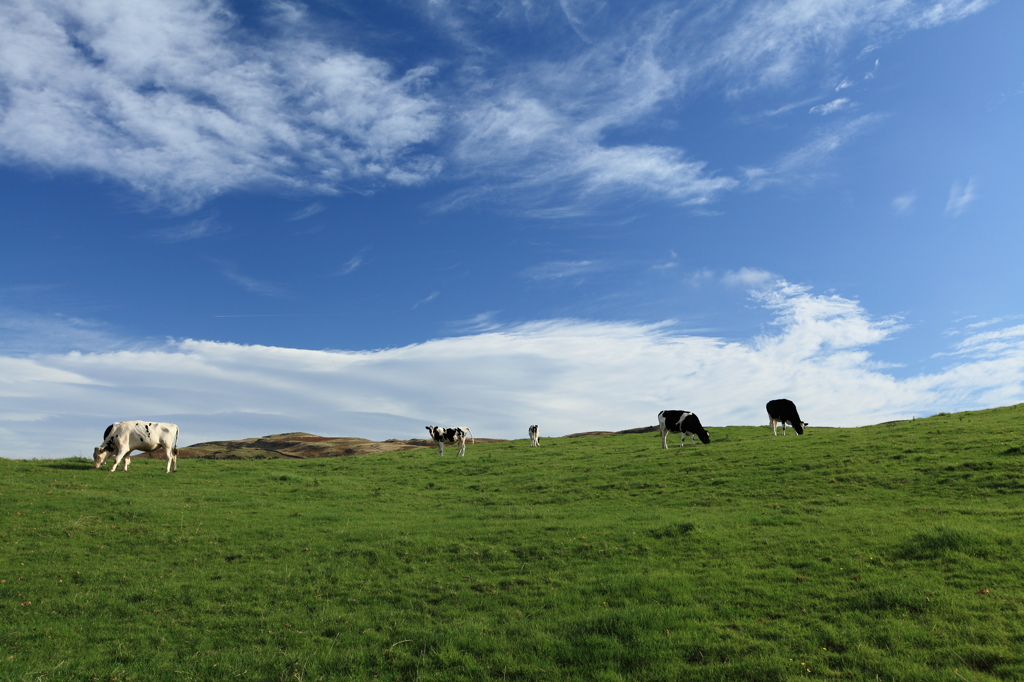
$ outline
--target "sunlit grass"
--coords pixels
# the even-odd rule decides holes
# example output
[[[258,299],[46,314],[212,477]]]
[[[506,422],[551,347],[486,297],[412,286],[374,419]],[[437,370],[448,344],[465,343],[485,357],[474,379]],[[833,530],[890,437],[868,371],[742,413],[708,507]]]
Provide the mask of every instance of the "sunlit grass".
[[[481,679],[566,680],[791,680],[801,678],[908,680],[1011,680],[1024,678],[1024,618],[1020,406],[856,429],[809,429],[806,435],[773,438],[768,427],[712,428],[712,445],[661,450],[658,434],[544,440],[540,449],[521,441],[470,446],[465,458],[439,458],[429,450],[308,461],[181,461],[177,475],[165,475],[162,461],[138,460],[127,474],[93,470],[86,460],[0,462],[0,680],[334,680]]]

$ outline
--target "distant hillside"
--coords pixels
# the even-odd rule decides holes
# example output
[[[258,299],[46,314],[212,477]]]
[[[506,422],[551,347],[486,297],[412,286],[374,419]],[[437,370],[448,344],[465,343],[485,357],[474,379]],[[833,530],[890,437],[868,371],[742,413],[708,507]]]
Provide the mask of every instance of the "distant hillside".
[[[419,439],[375,441],[363,438],[343,437],[325,437],[303,432],[291,432],[246,439],[203,442],[179,448],[179,457],[203,459],[234,459],[251,460],[288,458],[299,459],[364,455],[436,447],[429,439]],[[658,426],[648,426],[620,431],[597,431],[569,434],[562,437],[571,438],[615,434],[628,434],[658,432]],[[166,459],[163,449],[148,453],[137,453],[134,458]],[[475,443],[507,442],[507,439],[475,438]]]
[[[194,444],[179,449],[179,457],[207,459],[265,459],[288,458],[298,459],[363,455],[435,447],[431,441],[423,439],[398,440],[394,439],[378,442],[362,438],[336,437],[324,437],[302,432],[295,432],[229,441],[214,441]],[[479,438],[475,442],[502,442],[502,440]],[[153,453],[153,458],[164,459],[163,450]]]

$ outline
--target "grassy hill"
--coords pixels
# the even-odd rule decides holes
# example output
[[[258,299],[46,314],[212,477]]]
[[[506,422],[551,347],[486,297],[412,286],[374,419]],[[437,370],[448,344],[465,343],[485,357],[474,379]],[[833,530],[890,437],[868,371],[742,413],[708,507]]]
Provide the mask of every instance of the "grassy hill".
[[[1024,405],[852,429],[809,429],[804,436],[772,437],[769,427],[712,428],[712,445],[662,450],[656,432],[542,440],[542,448],[529,448],[527,440],[469,445],[466,457],[439,457],[430,449],[397,450],[358,457],[252,460],[189,459],[167,476],[160,461],[139,460],[127,474],[93,470],[86,459],[0,462],[0,680],[797,680],[1024,680],[1024,472]]]

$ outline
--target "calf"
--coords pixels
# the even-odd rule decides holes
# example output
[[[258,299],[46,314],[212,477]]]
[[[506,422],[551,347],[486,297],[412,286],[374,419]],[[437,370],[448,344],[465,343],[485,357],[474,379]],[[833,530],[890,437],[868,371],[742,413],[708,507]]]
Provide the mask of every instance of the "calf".
[[[663,445],[663,449],[668,449],[667,440],[667,433],[681,433],[681,447],[685,446],[685,438],[689,434],[692,444],[696,443],[695,435],[705,445],[710,444],[710,436],[701,424],[699,418],[693,412],[673,410],[664,410],[658,414],[659,427]]]
[[[531,425],[528,430],[529,437],[531,442],[530,443],[530,447],[539,447],[539,429],[538,425]]]
[[[104,433],[104,440],[101,446],[94,448],[94,467],[99,469],[111,454],[116,460],[110,471],[114,472],[119,464],[124,460],[124,472],[128,469],[131,459],[130,454],[135,451],[150,452],[163,448],[167,458],[167,473],[177,470],[177,448],[178,428],[176,424],[139,421],[129,421],[109,425]]]
[[[773,434],[777,436],[777,426],[781,424],[783,429],[783,436],[786,436],[786,426],[790,425],[798,435],[802,435],[807,424],[801,421],[795,405],[793,402],[787,399],[776,399],[770,401],[765,405],[769,416],[770,424],[773,430]]]
[[[466,443],[465,441],[467,434],[474,441],[471,431],[468,427],[453,427],[445,428],[437,426],[426,426],[425,428],[430,434],[431,439],[439,445],[439,455],[443,457],[445,444],[459,444],[458,456],[464,456]]]

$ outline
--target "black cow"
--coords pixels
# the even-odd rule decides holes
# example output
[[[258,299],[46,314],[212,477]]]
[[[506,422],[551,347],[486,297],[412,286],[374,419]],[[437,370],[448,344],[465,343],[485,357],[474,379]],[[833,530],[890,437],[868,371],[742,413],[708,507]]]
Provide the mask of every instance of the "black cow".
[[[769,401],[766,405],[766,409],[768,413],[771,426],[773,430],[773,434],[777,436],[777,426],[781,424],[783,428],[783,436],[786,436],[786,426],[790,425],[798,435],[802,435],[804,431],[804,427],[809,425],[801,421],[801,420],[794,403],[787,399],[777,399]]]
[[[663,445],[663,449],[668,449],[667,440],[667,433],[681,433],[681,447],[685,446],[685,438],[689,434],[692,444],[696,443],[695,435],[706,445],[710,443],[710,436],[701,424],[697,415],[691,412],[675,410],[664,410],[658,414],[659,427]]]
[[[459,449],[458,454],[464,457],[466,444],[465,439],[467,434],[473,439],[472,433],[468,427],[450,427],[446,428],[437,426],[426,426],[432,440],[438,444],[439,448],[439,455],[443,456],[445,444],[459,444]]]

